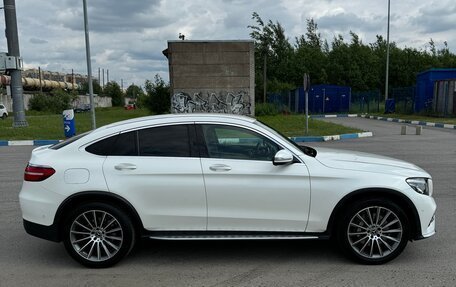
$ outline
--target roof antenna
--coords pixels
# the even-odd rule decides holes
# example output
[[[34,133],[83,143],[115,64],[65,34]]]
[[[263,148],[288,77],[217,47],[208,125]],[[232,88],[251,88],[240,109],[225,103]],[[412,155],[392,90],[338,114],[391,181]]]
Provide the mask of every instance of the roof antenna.
[[[179,39],[184,40],[185,39],[185,35],[180,33],[179,34]]]

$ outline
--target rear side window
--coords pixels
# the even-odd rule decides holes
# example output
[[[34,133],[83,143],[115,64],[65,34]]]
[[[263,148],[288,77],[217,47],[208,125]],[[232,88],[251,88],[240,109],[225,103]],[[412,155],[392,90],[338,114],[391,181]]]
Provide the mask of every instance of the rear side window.
[[[189,132],[190,125],[175,125],[171,126],[156,127],[140,130],[138,131],[139,143],[139,156],[151,156],[174,157],[191,157],[191,150]]]
[[[97,155],[106,156],[137,156],[138,154],[136,134],[136,130],[131,132],[123,133],[118,135],[107,138],[97,142],[87,147],[86,146],[86,151]]]
[[[157,127],[128,132],[109,137],[87,146],[85,150],[90,153],[103,156],[148,156],[171,157],[185,157],[198,156],[196,147],[191,146],[197,144],[190,141],[190,138],[196,139],[196,136],[190,136],[195,133],[195,129],[194,125],[174,125],[170,126]]]

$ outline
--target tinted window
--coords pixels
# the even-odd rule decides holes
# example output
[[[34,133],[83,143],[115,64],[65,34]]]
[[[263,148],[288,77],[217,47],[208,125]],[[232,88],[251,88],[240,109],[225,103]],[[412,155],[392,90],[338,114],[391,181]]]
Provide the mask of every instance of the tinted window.
[[[116,156],[137,156],[138,154],[137,141],[137,134],[136,130],[131,132],[123,133],[117,136],[117,139],[109,155]]]
[[[212,158],[240,159],[251,160],[259,160],[268,161],[272,160],[277,151],[281,149],[279,146],[270,140],[261,135],[246,129],[231,126],[213,125],[202,125],[203,135],[206,144],[208,156]]]
[[[156,127],[147,129],[139,130],[139,154],[142,156],[155,156],[178,157],[191,157],[191,152],[189,136],[189,125],[174,125],[172,126]]]
[[[86,146],[86,151],[97,155],[108,156],[138,156],[137,148],[136,131],[132,131],[118,135],[107,138],[97,142],[87,147]]]

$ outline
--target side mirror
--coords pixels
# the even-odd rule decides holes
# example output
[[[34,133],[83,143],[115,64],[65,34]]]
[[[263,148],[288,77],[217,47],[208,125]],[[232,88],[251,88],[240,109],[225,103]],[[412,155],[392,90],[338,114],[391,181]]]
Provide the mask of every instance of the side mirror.
[[[274,165],[284,165],[291,164],[294,160],[294,158],[291,152],[287,150],[283,149],[277,152],[274,157],[273,162]]]

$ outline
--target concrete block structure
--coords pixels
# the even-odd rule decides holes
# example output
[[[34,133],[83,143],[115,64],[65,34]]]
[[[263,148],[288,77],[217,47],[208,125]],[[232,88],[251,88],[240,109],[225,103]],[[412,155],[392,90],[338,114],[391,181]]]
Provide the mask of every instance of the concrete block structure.
[[[186,41],[168,41],[168,48],[163,52],[169,61],[169,68],[171,95],[171,112],[176,113],[193,113],[197,112],[242,114],[254,116],[254,88],[255,84],[254,59],[254,42],[249,40],[227,41]]]

